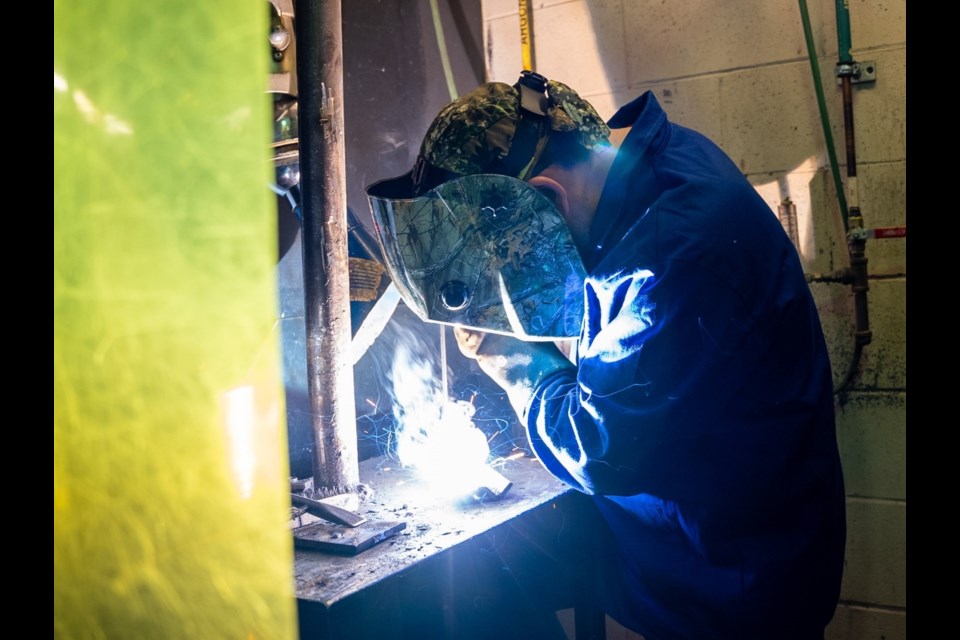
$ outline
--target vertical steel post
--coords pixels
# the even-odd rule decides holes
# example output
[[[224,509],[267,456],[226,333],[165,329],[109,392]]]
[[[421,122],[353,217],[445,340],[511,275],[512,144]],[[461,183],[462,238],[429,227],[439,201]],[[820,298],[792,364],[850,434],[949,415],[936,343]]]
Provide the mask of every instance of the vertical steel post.
[[[352,360],[350,356],[351,332],[350,317],[343,109],[342,31],[340,0],[296,0],[295,7],[299,117],[299,137],[302,202],[302,231],[308,388],[311,400],[314,442],[314,486],[318,493],[328,495],[353,492],[359,482],[358,454]]]

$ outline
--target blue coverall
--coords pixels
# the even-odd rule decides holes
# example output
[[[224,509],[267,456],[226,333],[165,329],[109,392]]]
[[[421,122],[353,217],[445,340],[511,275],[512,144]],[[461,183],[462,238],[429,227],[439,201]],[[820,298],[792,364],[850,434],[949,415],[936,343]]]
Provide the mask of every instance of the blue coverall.
[[[817,312],[795,249],[775,216],[734,164],[715,144],[696,132],[669,122],[653,93],[647,92],[619,110],[609,122],[613,129],[631,126],[605,183],[591,233],[592,253],[587,256],[586,309],[576,368],[564,369],[542,380],[521,417],[534,450],[552,474],[593,497],[616,542],[614,592],[605,594],[608,613],[649,640],[726,638],[775,640],[821,638],[838,602],[845,543],[844,487],[835,431],[831,368]]]

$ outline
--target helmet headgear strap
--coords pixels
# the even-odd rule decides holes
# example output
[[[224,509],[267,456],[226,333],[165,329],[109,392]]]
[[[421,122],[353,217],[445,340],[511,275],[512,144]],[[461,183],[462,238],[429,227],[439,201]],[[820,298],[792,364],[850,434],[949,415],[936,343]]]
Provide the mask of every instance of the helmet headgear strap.
[[[546,93],[548,78],[535,72],[524,70],[515,86],[519,94],[518,120],[509,152],[491,167],[490,173],[498,173],[525,180],[541,151],[549,128],[547,119],[549,99]]]

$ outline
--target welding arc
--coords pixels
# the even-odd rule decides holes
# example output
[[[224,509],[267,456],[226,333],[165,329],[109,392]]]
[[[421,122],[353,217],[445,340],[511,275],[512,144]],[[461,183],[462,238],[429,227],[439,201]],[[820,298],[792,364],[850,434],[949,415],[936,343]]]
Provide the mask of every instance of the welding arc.
[[[310,499],[298,494],[291,493],[291,497],[293,504],[307,507],[307,512],[311,514],[337,524],[340,524],[351,527],[356,527],[366,522],[366,518],[348,510],[315,500]]]

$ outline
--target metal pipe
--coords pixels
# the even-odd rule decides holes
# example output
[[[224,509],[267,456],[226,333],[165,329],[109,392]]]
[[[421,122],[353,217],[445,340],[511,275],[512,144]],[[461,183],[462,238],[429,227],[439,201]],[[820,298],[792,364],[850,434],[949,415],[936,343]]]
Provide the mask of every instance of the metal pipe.
[[[297,65],[302,206],[302,233],[308,385],[313,423],[314,455],[314,490],[322,496],[354,492],[359,482],[359,473],[350,325],[343,106],[342,33],[340,0],[296,0]]]
[[[854,294],[856,329],[855,337],[856,343],[865,345],[871,343],[872,333],[869,327],[867,296],[869,288],[868,282],[867,259],[865,255],[865,237],[858,236],[850,238],[849,244],[852,280],[851,288]]]
[[[863,227],[860,219],[857,183],[857,170],[852,90],[853,77],[858,73],[858,66],[850,54],[851,38],[848,0],[836,0],[836,12],[838,47],[838,61],[836,67],[836,72],[842,91],[842,98],[849,198],[849,216],[857,219],[852,223],[856,226]],[[845,223],[845,229],[850,230]]]
[[[856,177],[857,173],[856,154],[852,97],[852,79],[849,75],[845,75],[841,79],[845,135],[845,144],[847,164],[847,173],[848,177]],[[851,209],[858,206],[857,199],[851,198]]]
[[[860,219],[857,180],[857,169],[852,89],[853,77],[859,73],[857,64],[853,59],[850,52],[851,44],[851,37],[848,0],[836,0],[836,12],[838,47],[838,61],[836,67],[836,74],[841,84],[848,183],[847,192],[850,218],[856,218],[850,225],[863,227]]]
[[[863,346],[870,344],[872,337],[869,322],[867,293],[869,289],[867,262],[865,251],[867,234],[863,227],[863,221],[859,206],[859,192],[858,185],[852,88],[853,77],[857,72],[857,66],[850,53],[851,42],[848,0],[836,0],[836,10],[838,45],[837,75],[840,79],[842,94],[849,200],[849,225],[846,229],[850,262],[849,268],[851,287],[854,297],[855,329],[855,350],[848,372],[837,391],[844,391],[851,385],[858,370]]]
[[[841,215],[847,240],[851,266],[839,274],[837,281],[850,284],[854,294],[855,316],[855,345],[854,354],[843,380],[835,392],[840,393],[851,384],[858,370],[863,346],[871,342],[872,334],[869,328],[867,293],[869,289],[865,244],[868,234],[863,225],[859,204],[852,98],[852,79],[858,67],[850,55],[851,44],[848,0],[836,0],[836,11],[839,59],[836,74],[842,86],[848,184],[851,205],[848,210],[847,194],[841,181],[826,105],[815,49],[806,0],[798,0],[808,52],[829,159],[839,202]]]

